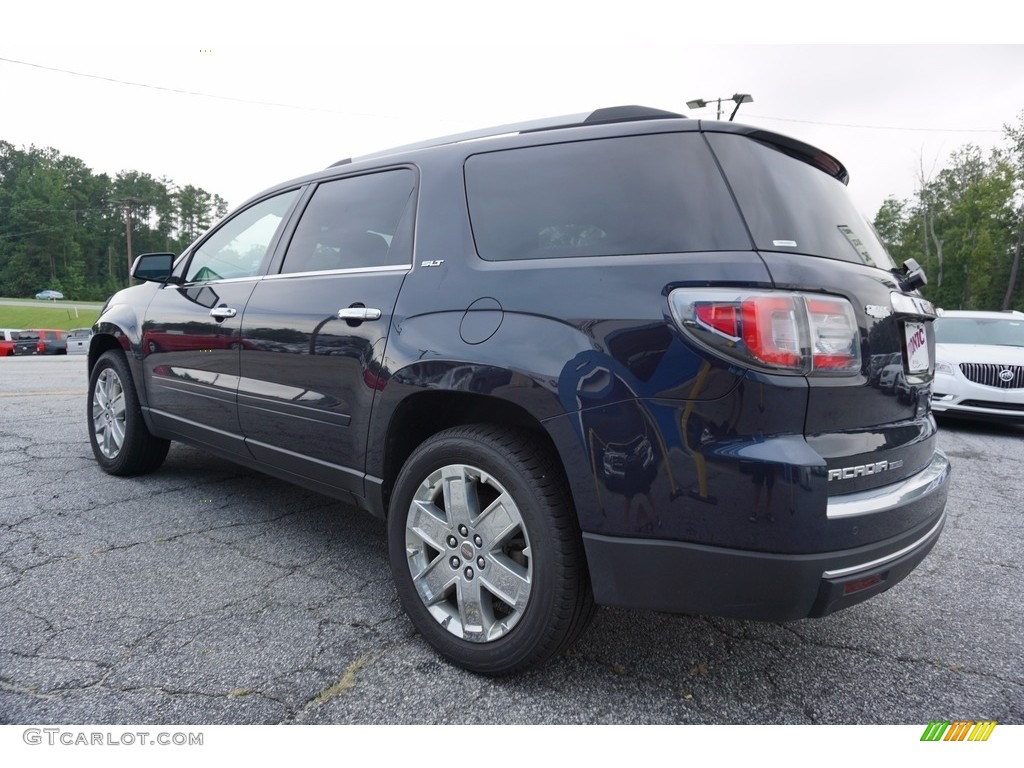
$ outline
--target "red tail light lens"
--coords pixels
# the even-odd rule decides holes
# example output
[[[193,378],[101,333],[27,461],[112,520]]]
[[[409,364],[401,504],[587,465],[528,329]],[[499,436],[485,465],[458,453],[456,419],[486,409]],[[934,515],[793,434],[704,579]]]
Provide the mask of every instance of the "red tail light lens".
[[[45,353],[45,343],[41,340],[37,342],[36,349],[37,353],[41,354]]]
[[[695,313],[699,321],[705,325],[726,336],[738,339],[740,332],[740,314],[737,306],[728,304],[703,303],[695,306]]]
[[[791,297],[769,297],[761,296],[742,301],[743,339],[748,349],[755,358],[770,365],[784,368],[803,369],[803,352],[801,345],[797,302]]]
[[[670,294],[670,305],[677,324],[693,337],[716,350],[755,366],[775,371],[797,373],[846,374],[859,372],[861,365],[859,332],[851,303],[841,297],[778,291],[747,292],[724,289],[678,289]]]

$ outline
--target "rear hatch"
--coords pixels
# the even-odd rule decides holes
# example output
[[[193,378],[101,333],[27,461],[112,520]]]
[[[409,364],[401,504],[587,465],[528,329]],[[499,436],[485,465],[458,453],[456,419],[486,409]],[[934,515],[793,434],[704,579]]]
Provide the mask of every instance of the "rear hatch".
[[[809,386],[804,438],[826,463],[829,500],[888,485],[927,469],[935,454],[935,423],[930,414],[930,392],[934,369],[934,308],[912,288],[913,282],[896,266],[866,219],[857,211],[846,191],[847,172],[837,160],[807,145],[769,133],[730,124],[713,124],[706,136],[730,184],[756,248],[771,274],[775,290],[844,298],[851,307],[859,333],[859,363],[844,371],[816,367],[805,375]],[[862,542],[878,540],[913,527],[929,515],[925,510],[907,509],[893,515],[870,515],[852,520],[830,522],[828,539],[849,546],[851,532]]]

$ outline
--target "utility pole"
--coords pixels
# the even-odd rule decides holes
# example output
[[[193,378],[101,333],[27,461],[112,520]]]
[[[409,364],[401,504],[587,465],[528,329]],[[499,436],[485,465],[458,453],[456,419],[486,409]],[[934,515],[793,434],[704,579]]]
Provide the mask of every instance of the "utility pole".
[[[141,198],[127,197],[120,201],[123,207],[125,222],[127,261],[127,285],[132,286],[131,270],[133,261],[131,229],[131,211],[130,204],[135,203],[142,202]]]
[[[127,282],[130,287],[131,284],[132,251],[131,232],[131,216],[130,207],[127,201],[125,201],[124,209],[126,233],[127,251]]]

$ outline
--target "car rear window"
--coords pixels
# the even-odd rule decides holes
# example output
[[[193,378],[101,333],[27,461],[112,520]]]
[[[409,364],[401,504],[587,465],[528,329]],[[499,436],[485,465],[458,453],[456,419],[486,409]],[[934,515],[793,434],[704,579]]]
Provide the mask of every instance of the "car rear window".
[[[708,133],[707,137],[729,181],[758,250],[791,252],[821,256],[888,269],[894,268],[894,263],[869,222],[855,207],[844,184],[811,164],[815,158],[799,159],[772,145],[743,135]]]
[[[727,250],[749,250],[753,248],[731,196],[705,142],[698,133],[664,133],[519,148],[471,156],[465,163],[466,188],[474,238],[479,255],[485,260],[503,260]]]

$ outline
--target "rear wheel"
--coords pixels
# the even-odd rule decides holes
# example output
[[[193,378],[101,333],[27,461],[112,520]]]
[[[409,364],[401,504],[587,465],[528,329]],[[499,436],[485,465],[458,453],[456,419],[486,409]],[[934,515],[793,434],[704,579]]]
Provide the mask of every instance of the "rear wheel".
[[[130,369],[121,351],[109,350],[99,358],[90,375],[90,392],[87,409],[92,449],[98,463],[108,473],[121,476],[143,474],[156,470],[163,463],[171,441],[153,436],[148,430],[144,422]]]
[[[512,673],[547,660],[574,641],[593,615],[593,602],[576,518],[561,468],[548,448],[529,433],[483,425],[449,429],[430,438],[413,453],[400,473],[392,499],[388,530],[391,566],[402,605],[421,634],[439,653],[458,665],[475,672],[495,675]]]

